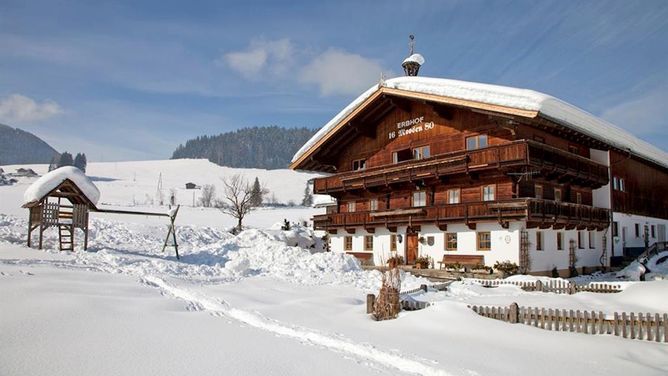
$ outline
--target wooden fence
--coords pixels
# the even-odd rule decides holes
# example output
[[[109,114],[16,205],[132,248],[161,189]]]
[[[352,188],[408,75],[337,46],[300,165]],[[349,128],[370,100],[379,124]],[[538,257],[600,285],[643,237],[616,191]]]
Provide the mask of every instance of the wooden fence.
[[[608,318],[601,312],[590,311],[549,309],[533,307],[519,307],[515,302],[508,307],[468,306],[475,312],[482,316],[512,323],[520,323],[548,330],[583,333],[588,334],[603,334],[619,336],[626,338],[668,343],[668,314],[632,313],[614,313],[612,319]]]
[[[471,279],[463,279],[463,281],[471,282],[480,284],[486,287],[497,287],[501,285],[514,285],[519,287],[526,291],[552,292],[559,294],[574,294],[580,292],[609,293],[617,293],[622,291],[621,285],[608,283],[590,283],[586,285],[578,285],[571,281],[557,280],[551,280],[544,282],[540,280],[534,281],[517,281],[499,280]]]

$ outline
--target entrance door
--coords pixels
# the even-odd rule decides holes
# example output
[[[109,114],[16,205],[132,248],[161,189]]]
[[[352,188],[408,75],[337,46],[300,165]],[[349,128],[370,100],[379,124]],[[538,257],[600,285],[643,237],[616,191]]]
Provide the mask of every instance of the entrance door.
[[[418,251],[418,234],[415,232],[407,232],[406,237],[406,251],[405,249],[406,257],[406,264],[414,264],[416,260]]]
[[[660,242],[665,242],[666,240],[666,227],[664,224],[660,224],[658,225],[657,226],[657,232],[658,230],[657,237],[657,241]]]

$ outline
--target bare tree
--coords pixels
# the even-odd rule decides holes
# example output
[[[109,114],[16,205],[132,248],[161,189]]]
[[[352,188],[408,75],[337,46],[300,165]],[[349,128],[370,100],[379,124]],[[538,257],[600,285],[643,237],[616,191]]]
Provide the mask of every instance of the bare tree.
[[[237,231],[241,231],[243,218],[254,208],[253,203],[253,186],[240,175],[235,175],[223,179],[224,189],[223,195],[225,199],[217,205],[223,213],[228,214],[237,219]]]
[[[207,207],[211,207],[214,201],[215,197],[215,186],[213,185],[207,184],[202,187],[201,192],[200,202],[202,206]]]

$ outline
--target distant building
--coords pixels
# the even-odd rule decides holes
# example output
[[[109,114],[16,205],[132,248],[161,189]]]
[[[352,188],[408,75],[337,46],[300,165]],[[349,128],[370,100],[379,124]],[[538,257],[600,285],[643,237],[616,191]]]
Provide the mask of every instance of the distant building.
[[[21,177],[33,177],[40,176],[32,169],[18,168],[15,173],[12,174],[12,176]]]
[[[196,183],[189,182],[185,184],[186,189],[197,189],[200,187],[195,184]]]

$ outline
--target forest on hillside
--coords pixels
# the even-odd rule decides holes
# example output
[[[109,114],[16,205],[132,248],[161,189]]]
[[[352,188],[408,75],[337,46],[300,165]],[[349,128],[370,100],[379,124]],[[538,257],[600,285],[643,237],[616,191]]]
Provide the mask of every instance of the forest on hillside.
[[[280,169],[287,167],[296,151],[307,141],[312,137],[315,131],[304,127],[300,128],[286,128],[275,126],[255,127],[245,128],[212,136],[202,136],[189,140],[184,144],[179,145],[172,155],[172,159],[195,158],[204,158],[219,165],[232,167],[243,168]]]
[[[25,164],[48,163],[55,157],[59,156],[58,152],[43,140],[31,133],[2,124],[0,124],[0,165],[19,164]]]

